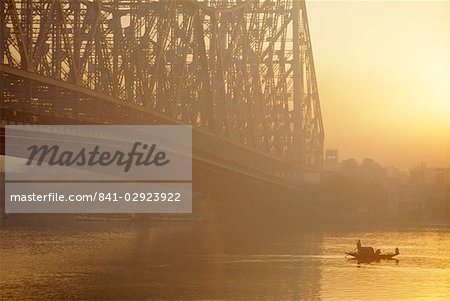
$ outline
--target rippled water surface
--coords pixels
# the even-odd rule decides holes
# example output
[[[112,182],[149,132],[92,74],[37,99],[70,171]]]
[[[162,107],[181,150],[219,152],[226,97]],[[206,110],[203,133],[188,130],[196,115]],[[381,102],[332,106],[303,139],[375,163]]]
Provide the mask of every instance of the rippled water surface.
[[[213,224],[156,223],[150,224],[101,222],[81,222],[67,221],[35,223],[9,221],[3,224],[0,234],[1,243],[0,295],[2,299],[129,299],[259,299],[282,300],[288,299],[359,300],[450,300],[450,228],[412,228],[400,230],[343,231],[292,229],[288,231],[273,229],[259,230],[234,227],[223,228]],[[384,261],[367,264],[359,264],[345,258],[343,252],[353,249],[358,238],[365,244],[369,244],[391,252],[397,245],[400,249],[399,261]]]

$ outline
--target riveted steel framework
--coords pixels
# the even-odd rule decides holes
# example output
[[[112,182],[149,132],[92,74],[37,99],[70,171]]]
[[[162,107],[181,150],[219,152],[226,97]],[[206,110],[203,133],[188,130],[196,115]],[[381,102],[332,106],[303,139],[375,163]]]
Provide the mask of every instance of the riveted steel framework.
[[[322,162],[323,146],[323,128],[305,5],[304,1],[288,0],[267,1],[257,0],[198,0],[109,0],[105,1],[71,0],[8,0],[1,1],[0,16],[1,29],[0,58],[3,65],[67,83],[84,90],[88,89],[116,98],[125,104],[130,103],[202,129],[215,135],[228,138],[254,149],[289,160],[302,168],[319,168]],[[25,96],[23,90],[27,82],[6,81],[8,86],[3,93],[2,106],[26,106],[35,110],[52,111],[59,116],[66,116],[77,119],[95,119],[98,111],[92,98],[86,99],[76,88],[69,92],[43,86],[34,86],[32,95]]]

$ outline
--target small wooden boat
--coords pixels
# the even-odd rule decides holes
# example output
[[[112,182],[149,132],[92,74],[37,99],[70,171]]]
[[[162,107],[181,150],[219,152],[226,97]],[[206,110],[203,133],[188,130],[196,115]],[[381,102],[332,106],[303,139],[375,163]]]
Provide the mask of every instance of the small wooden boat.
[[[357,248],[354,250],[349,252],[345,252],[346,256],[349,256],[361,262],[366,262],[384,260],[390,260],[395,259],[394,257],[400,254],[398,247],[397,249],[396,247],[395,252],[381,253],[381,249],[377,249],[376,251],[371,247],[363,247],[362,248],[361,243],[359,239],[357,243]]]
[[[348,255],[354,258],[352,259],[356,259],[360,261],[377,261],[382,259],[384,260],[388,260],[395,259],[394,257],[398,255],[399,254],[393,253],[382,253],[376,254],[378,253],[368,254],[361,254],[356,251],[353,251],[344,253]]]

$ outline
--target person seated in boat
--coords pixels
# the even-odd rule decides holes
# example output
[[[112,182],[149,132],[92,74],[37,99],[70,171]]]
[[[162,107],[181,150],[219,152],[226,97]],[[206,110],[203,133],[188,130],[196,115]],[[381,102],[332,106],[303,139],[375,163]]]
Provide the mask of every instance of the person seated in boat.
[[[381,250],[379,249],[377,249],[375,253],[378,255],[382,254],[381,253]]]
[[[399,255],[399,249],[397,246],[395,249],[395,255]]]

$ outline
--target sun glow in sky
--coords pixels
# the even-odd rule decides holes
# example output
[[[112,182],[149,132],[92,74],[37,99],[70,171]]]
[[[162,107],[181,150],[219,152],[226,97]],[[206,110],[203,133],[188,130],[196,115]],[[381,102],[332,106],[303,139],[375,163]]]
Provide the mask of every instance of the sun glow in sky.
[[[307,1],[309,21],[326,135],[326,148],[338,148],[340,159],[354,158],[360,161],[366,157],[371,157],[382,164],[408,168],[419,162],[425,162],[434,167],[450,166],[450,1]]]

